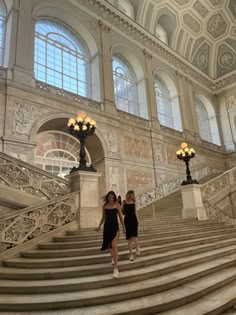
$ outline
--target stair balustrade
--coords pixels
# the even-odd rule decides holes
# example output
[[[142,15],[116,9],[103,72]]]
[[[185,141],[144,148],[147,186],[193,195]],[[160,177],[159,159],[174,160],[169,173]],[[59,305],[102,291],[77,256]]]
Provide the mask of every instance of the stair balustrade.
[[[44,200],[50,200],[57,197],[64,195],[70,192],[70,186],[68,181],[64,179],[57,176],[51,174],[41,169],[29,164],[14,158],[4,153],[0,152],[0,185],[7,187],[13,188],[21,192],[29,194],[40,198]]]
[[[0,220],[0,252],[1,252],[47,233],[64,225],[73,221],[77,218],[77,214],[79,203],[78,192],[74,192],[57,198],[56,200],[44,201],[35,206],[28,207],[22,210],[15,211],[14,213],[6,215],[5,217]]]

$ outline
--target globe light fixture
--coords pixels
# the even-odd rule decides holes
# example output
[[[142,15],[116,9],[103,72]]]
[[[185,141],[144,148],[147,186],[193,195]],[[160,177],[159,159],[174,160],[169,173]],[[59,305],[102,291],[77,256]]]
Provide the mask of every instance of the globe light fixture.
[[[86,156],[85,145],[85,141],[88,136],[92,136],[95,132],[96,129],[95,124],[96,126],[96,121],[91,118],[92,117],[87,116],[86,112],[82,111],[80,112],[79,112],[76,118],[70,118],[68,121],[68,129],[69,133],[79,139],[80,143],[80,161],[79,167],[73,167],[71,171],[72,172],[79,170],[84,171],[89,171],[96,172],[96,170],[92,165],[88,166],[87,165]]]
[[[177,158],[184,161],[186,165],[186,180],[183,181],[181,185],[194,184],[198,184],[198,182],[197,181],[192,179],[190,170],[189,165],[189,161],[193,158],[195,157],[195,150],[192,148],[188,148],[188,147],[187,143],[182,143],[181,145],[181,149],[176,151]]]

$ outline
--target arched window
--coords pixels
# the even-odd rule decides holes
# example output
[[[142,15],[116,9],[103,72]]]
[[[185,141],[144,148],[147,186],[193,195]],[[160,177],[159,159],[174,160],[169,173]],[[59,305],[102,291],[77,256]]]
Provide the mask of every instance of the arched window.
[[[45,82],[49,84],[82,96],[89,97],[91,92],[90,89],[90,59],[88,50],[83,41],[70,29],[64,25],[54,20],[46,19],[41,19],[36,22],[35,37],[35,59],[34,64],[35,72],[35,76],[37,80]]]
[[[5,34],[5,26],[6,10],[5,6],[2,0],[0,0],[0,64],[2,67],[3,63],[4,50]]]
[[[171,128],[182,131],[182,124],[179,106],[178,95],[176,88],[169,76],[164,73],[159,75],[155,75],[154,79],[155,85],[155,89],[157,109],[158,116],[160,124],[165,126]]]
[[[213,142],[210,125],[209,116],[208,118],[208,113],[205,106],[202,101],[198,98],[195,98],[195,106],[197,117],[198,126],[201,138],[209,142]]]
[[[133,6],[130,2],[129,0],[118,0],[118,2],[117,6],[119,10],[131,18],[134,19],[134,10]]]
[[[53,174],[58,176],[63,177],[68,174],[73,167],[79,167],[79,159],[80,145],[79,141],[70,135],[62,132],[52,131],[44,132],[38,134],[36,138],[37,145],[35,149],[35,165]],[[89,166],[91,162],[90,156],[86,148],[86,159]]]
[[[137,81],[135,74],[130,64],[122,57],[118,55],[113,55],[112,65],[113,71],[114,92],[116,105],[118,109],[135,115],[140,116],[140,114],[138,102],[138,98]]]
[[[160,77],[156,76],[155,81],[155,88],[156,100],[158,113],[159,123],[163,125],[172,128],[174,128],[173,118],[171,104],[170,94],[168,89],[165,83]]]

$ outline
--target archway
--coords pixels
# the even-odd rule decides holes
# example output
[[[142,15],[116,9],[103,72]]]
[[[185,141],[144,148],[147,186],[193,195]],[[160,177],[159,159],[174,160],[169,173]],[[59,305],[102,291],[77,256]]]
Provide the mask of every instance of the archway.
[[[69,173],[71,168],[79,165],[79,149],[80,147],[79,140],[69,134],[67,128],[68,117],[61,117],[59,118],[53,118],[41,124],[36,133],[35,138],[36,143],[35,154],[35,161],[36,165],[56,175],[63,176]],[[96,170],[102,174],[99,185],[100,193],[102,196],[105,192],[105,166],[104,157],[105,155],[103,145],[95,131],[95,134],[87,138],[86,143],[86,148],[87,162],[92,164],[96,169]]]

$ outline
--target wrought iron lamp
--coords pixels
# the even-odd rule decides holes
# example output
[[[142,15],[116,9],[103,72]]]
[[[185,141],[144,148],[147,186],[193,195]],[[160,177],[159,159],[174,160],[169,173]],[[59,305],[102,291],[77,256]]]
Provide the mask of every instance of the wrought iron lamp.
[[[68,121],[68,127],[69,133],[78,138],[80,142],[80,163],[79,167],[73,167],[71,171],[72,172],[79,170],[84,171],[89,171],[96,172],[96,170],[92,165],[88,166],[87,165],[86,156],[85,145],[85,141],[87,137],[93,135],[95,132],[96,126],[95,128],[96,122],[96,121],[91,118],[84,112],[79,112],[77,117],[75,118],[70,118]]]
[[[181,185],[194,184],[198,184],[198,182],[197,181],[192,179],[190,170],[189,165],[189,161],[193,158],[195,157],[195,150],[192,148],[188,148],[188,147],[187,143],[182,143],[181,145],[181,149],[176,151],[177,158],[184,161],[186,165],[186,175],[187,179],[183,181]]]

